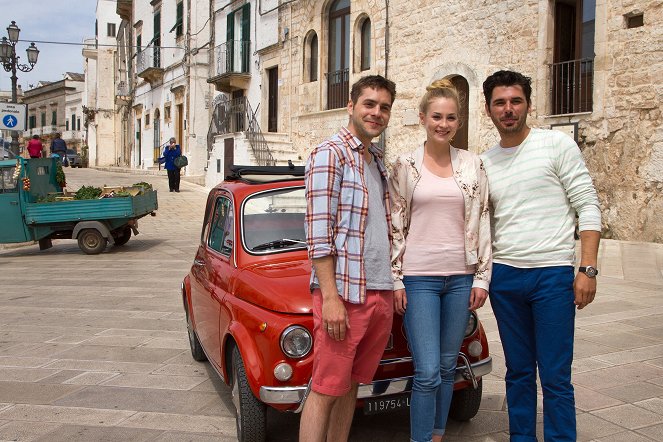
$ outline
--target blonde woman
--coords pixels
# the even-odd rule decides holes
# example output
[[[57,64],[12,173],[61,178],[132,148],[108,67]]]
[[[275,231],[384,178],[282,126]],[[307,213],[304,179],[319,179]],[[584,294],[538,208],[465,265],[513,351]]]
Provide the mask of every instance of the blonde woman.
[[[451,143],[460,125],[460,100],[458,92],[449,80],[439,80],[428,86],[420,104],[419,118],[426,132],[426,141],[415,151],[399,157],[393,165],[390,181],[393,236],[392,259],[395,311],[403,316],[415,368],[411,402],[411,440],[415,442],[442,441],[452,396],[457,357],[471,310],[480,308],[487,298],[492,264],[487,181],[483,164],[476,154],[453,147]]]

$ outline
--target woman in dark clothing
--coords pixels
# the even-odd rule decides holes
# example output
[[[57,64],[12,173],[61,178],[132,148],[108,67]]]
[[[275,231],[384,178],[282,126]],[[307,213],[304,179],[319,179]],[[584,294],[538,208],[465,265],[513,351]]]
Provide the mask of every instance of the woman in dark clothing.
[[[165,163],[164,167],[167,171],[169,183],[170,192],[180,192],[180,168],[175,165],[174,160],[182,154],[180,146],[176,142],[175,138],[171,136],[168,146],[164,147],[163,156],[159,159],[159,163]]]

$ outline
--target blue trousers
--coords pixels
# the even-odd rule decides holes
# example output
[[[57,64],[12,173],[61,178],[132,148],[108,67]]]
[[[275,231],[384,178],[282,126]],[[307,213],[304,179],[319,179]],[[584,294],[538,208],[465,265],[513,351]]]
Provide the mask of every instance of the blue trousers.
[[[452,397],[457,359],[469,318],[469,303],[473,274],[447,276],[405,276],[403,280],[407,297],[407,306],[404,319],[408,340],[414,363],[414,379],[411,396],[411,442],[428,442],[432,440],[432,435],[444,435]]]
[[[519,268],[494,263],[490,291],[490,300],[497,322],[506,360],[506,390],[509,418],[510,440],[514,442],[536,442],[536,419],[537,395],[536,380],[538,367],[543,394],[544,416],[544,438],[546,442],[576,440],[576,422],[574,392],[571,382],[571,367],[573,356],[574,327],[575,311],[573,286],[574,276],[573,267],[567,266],[536,268]]]

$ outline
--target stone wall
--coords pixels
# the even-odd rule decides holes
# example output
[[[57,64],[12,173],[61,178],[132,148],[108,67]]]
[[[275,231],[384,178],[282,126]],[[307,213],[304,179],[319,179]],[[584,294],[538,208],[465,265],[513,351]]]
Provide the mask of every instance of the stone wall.
[[[397,83],[398,92],[387,134],[387,159],[416,147],[425,136],[416,119],[418,102],[426,86],[436,79],[463,76],[469,84],[468,108],[469,150],[482,152],[497,142],[497,133],[485,113],[481,85],[486,76],[499,69],[515,69],[533,78],[532,111],[529,120],[530,126],[547,128],[554,124],[577,123],[579,144],[598,190],[603,213],[603,235],[608,238],[663,242],[663,200],[663,135],[661,110],[663,83],[663,2],[639,0],[596,0],[594,85],[592,112],[551,117],[549,64],[553,62],[553,1],[519,0],[488,2],[476,0],[444,2],[391,0],[389,4],[389,53],[385,53],[386,8],[384,2],[352,1],[351,26],[364,14],[372,18],[373,60],[371,71],[360,72],[352,65],[350,72],[350,82],[367,73],[386,74]],[[294,146],[305,159],[312,147],[348,121],[344,110],[325,111],[325,86],[328,2],[317,1],[281,11],[279,26],[290,28],[290,40],[283,45],[280,55],[282,85],[279,99],[287,116],[281,131],[290,133]],[[320,52],[319,81],[305,82],[305,37],[312,28],[318,35]],[[644,12],[644,26],[627,29],[625,16]],[[357,47],[354,37],[350,47]]]

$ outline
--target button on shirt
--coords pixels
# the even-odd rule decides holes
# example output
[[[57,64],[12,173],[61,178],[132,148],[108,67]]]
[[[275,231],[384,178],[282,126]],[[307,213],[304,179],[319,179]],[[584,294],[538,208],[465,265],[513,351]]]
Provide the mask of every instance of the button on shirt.
[[[334,255],[335,261],[336,281],[339,294],[345,301],[357,304],[364,304],[366,297],[366,277],[364,265],[364,239],[368,210],[368,191],[365,184],[363,146],[346,128],[342,128],[339,132],[315,148],[308,159],[305,178],[307,207],[306,214],[306,232],[309,258],[314,259]],[[383,162],[382,153],[376,145],[371,144],[368,149],[373,155],[381,175],[386,224],[391,226],[389,198],[387,187],[387,172]],[[318,282],[314,268],[311,277],[311,284],[315,286]],[[388,240],[391,245],[391,233],[388,229]]]

